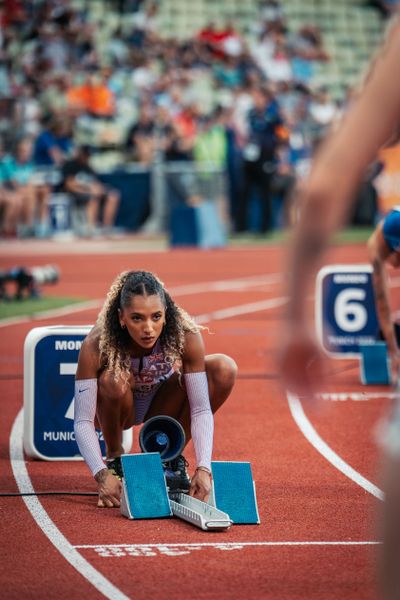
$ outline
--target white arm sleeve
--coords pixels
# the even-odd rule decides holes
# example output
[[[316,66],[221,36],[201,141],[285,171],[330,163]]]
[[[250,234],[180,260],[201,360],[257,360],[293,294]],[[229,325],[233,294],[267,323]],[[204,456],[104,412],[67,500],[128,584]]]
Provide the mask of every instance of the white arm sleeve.
[[[209,469],[211,468],[211,463],[213,444],[214,421],[210,403],[207,377],[205,372],[196,372],[194,373],[185,373],[184,378],[190,407],[191,423],[191,431],[196,458],[197,466],[203,466]]]
[[[102,458],[99,441],[95,429],[94,420],[96,412],[97,398],[97,379],[84,379],[75,381],[74,421],[74,426],[75,436],[80,452],[88,466],[94,476],[98,472],[106,467]]]

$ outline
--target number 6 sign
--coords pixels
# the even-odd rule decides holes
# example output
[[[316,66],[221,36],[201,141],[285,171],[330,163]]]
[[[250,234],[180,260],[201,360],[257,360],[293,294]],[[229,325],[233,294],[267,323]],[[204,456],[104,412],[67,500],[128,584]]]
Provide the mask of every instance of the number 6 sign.
[[[359,344],[371,344],[376,341],[379,328],[375,307],[374,295],[372,283],[372,269],[370,265],[333,265],[322,268],[317,275],[315,315],[317,334],[322,346],[327,353],[333,357],[344,358],[358,357],[360,353]]]

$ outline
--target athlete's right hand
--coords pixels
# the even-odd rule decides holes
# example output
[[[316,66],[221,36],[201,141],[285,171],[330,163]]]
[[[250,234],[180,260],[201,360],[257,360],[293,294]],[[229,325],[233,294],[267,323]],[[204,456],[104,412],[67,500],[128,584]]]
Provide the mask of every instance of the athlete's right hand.
[[[121,481],[116,477],[106,468],[97,473],[95,478],[98,484],[98,507],[119,507],[122,488]]]

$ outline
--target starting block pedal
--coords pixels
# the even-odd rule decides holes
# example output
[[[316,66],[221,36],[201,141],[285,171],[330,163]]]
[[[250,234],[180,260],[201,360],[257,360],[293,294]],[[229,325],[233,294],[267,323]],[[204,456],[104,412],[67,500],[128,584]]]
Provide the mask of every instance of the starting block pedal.
[[[379,341],[372,344],[364,344],[360,345],[360,376],[362,384],[367,385],[387,385],[391,383],[390,360],[388,357],[387,348],[387,343]]]
[[[137,454],[127,454],[121,456],[121,461],[124,477],[122,483],[121,508],[120,508],[122,515],[130,519],[147,519],[167,517],[172,516],[172,512],[168,496],[166,483],[160,455],[157,451],[153,453]]]
[[[206,531],[211,530],[219,530],[229,528],[233,523],[229,515],[211,505],[183,493],[177,494],[170,494],[170,503],[172,511],[175,516],[188,522]]]
[[[212,493],[210,497],[210,503],[222,511],[228,514],[234,524],[259,524],[260,520],[258,512],[255,489],[250,463],[246,462],[236,462],[214,461],[211,464],[213,483]]]

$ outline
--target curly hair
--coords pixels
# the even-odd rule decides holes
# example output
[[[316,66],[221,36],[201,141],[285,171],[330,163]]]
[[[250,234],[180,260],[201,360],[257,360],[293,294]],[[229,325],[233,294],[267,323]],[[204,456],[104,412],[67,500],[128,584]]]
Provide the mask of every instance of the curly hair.
[[[131,352],[131,339],[127,330],[120,325],[118,310],[127,308],[135,295],[148,296],[158,294],[166,310],[165,324],[159,339],[167,360],[173,364],[180,360],[183,352],[186,332],[198,332],[203,328],[194,321],[187,312],[175,303],[159,278],[151,272],[143,271],[127,271],[118,275],[111,286],[97,320],[97,325],[100,332],[99,347],[101,360],[109,372],[113,373],[115,380],[121,379],[128,382],[130,374]]]

